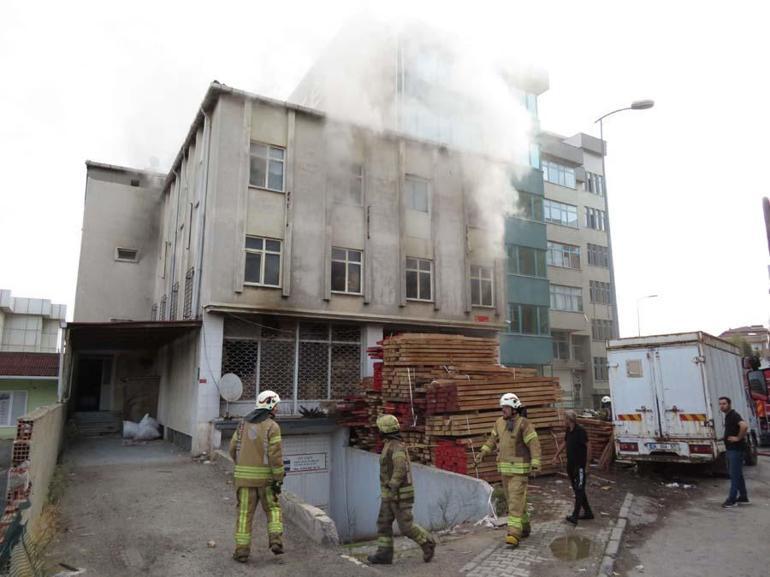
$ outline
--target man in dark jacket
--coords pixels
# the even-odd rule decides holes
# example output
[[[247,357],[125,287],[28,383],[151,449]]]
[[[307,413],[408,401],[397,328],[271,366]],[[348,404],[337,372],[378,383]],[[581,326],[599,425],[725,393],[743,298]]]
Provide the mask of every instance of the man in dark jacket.
[[[740,414],[731,407],[731,399],[723,396],[719,398],[720,409],[725,415],[725,435],[724,439],[731,483],[729,495],[726,501],[721,506],[725,508],[733,507],[739,504],[749,504],[743,472],[743,466],[745,446],[745,438],[748,431],[748,425],[742,418]]]
[[[571,482],[575,497],[573,513],[565,519],[574,525],[578,524],[578,519],[590,520],[594,517],[587,499],[586,490],[586,473],[587,465],[590,460],[588,438],[585,429],[577,423],[577,417],[574,411],[569,410],[565,412],[566,430],[564,443],[559,449],[553,459],[554,465],[559,461],[561,452],[566,448],[567,456],[567,472]],[[582,508],[583,515],[579,516]]]

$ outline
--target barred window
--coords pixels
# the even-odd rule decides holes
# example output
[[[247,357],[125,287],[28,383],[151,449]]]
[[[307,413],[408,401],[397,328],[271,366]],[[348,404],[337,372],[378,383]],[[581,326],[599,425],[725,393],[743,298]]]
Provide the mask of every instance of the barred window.
[[[611,286],[609,283],[590,280],[590,297],[591,303],[608,305],[612,303]]]
[[[177,312],[177,307],[179,287],[179,282],[175,282],[172,286],[170,302],[170,307],[169,320],[176,320]]]
[[[193,318],[192,311],[193,283],[194,283],[194,268],[191,267],[187,272],[185,276],[184,302],[183,309],[183,319],[189,319]]]
[[[158,305],[159,304],[155,303],[152,305],[151,312],[151,320],[153,321],[157,321],[158,319]]]
[[[160,303],[159,320],[164,321],[162,320],[167,320],[166,316],[166,312],[167,296],[164,294],[161,299]]]
[[[606,341],[612,338],[612,320],[592,319],[592,339],[595,341]]]
[[[597,266],[608,268],[609,264],[608,248],[600,245],[589,244],[587,245],[588,259],[588,265]]]

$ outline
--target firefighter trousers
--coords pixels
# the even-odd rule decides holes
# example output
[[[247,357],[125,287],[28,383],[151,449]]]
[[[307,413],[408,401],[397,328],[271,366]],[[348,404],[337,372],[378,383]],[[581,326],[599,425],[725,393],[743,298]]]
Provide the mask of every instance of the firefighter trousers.
[[[254,516],[258,503],[261,503],[267,518],[267,527],[269,539],[269,545],[282,544],[282,535],[283,531],[282,516],[279,500],[270,487],[239,487],[237,491],[237,501],[238,513],[235,534],[236,550],[250,550],[252,525]]]
[[[413,499],[404,499],[398,500],[382,499],[377,523],[378,537],[378,550],[393,551],[393,525],[394,519],[398,524],[401,534],[413,540],[421,546],[433,540],[432,536],[424,529],[413,521]]]
[[[502,485],[506,498],[508,509],[508,535],[513,536],[520,540],[526,530],[527,534],[530,529],[530,521],[527,509],[527,499],[528,475],[513,474],[502,476]]]

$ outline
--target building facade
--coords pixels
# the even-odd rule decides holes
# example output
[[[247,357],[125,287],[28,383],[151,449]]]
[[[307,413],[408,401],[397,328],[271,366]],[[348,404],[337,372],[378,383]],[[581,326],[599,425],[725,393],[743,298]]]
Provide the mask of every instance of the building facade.
[[[15,438],[17,419],[38,407],[57,402],[59,376],[60,324],[64,322],[66,314],[66,305],[52,304],[50,300],[14,297],[10,290],[0,290],[0,438]]]
[[[764,364],[770,363],[770,331],[762,325],[750,325],[727,330],[720,334],[720,338],[737,342],[744,341],[750,346],[752,353],[760,358]]]
[[[613,320],[615,316],[615,293],[611,282],[606,193],[602,166],[602,142],[584,133],[568,138],[552,134],[541,134],[541,153],[545,195],[544,218],[547,228],[547,249],[545,258],[550,282],[550,312],[553,353],[553,374],[559,377],[564,394],[564,405],[576,407],[597,407],[601,397],[609,394],[606,341],[616,337]]]

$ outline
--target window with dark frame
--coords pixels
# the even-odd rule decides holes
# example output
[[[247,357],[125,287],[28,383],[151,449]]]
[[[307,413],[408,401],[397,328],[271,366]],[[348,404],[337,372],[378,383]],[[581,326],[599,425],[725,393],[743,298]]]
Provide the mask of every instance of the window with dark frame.
[[[608,268],[609,262],[608,248],[604,246],[591,244],[587,244],[588,262],[589,265]]]
[[[590,280],[590,299],[592,304],[599,304],[610,305],[612,302],[611,287],[610,283],[605,283],[605,282]]]
[[[528,276],[543,278],[547,278],[546,259],[546,252],[545,250],[515,245],[507,245],[507,270],[509,274]]]
[[[470,269],[471,275],[471,302],[472,306],[492,307],[494,304],[493,271],[492,267],[476,265],[471,265]]]
[[[332,248],[331,277],[331,290],[334,292],[360,295],[362,292],[362,251],[357,250],[334,247]]]
[[[596,319],[592,319],[592,340],[597,341],[606,341],[612,338],[612,320]]]
[[[283,148],[256,142],[251,142],[250,149],[250,170],[249,185],[279,192],[284,192],[285,152]]]
[[[509,332],[519,334],[536,335],[549,336],[549,315],[548,308],[540,306],[513,303],[509,305]]]
[[[248,284],[275,287],[280,287],[281,261],[281,255],[282,241],[273,239],[251,236],[246,236],[245,243],[245,263],[244,282]]]
[[[547,264],[552,266],[575,269],[580,269],[580,247],[556,242],[548,241],[547,258]]]
[[[407,257],[406,262],[406,296],[408,300],[432,301],[432,274],[433,262],[430,260]]]
[[[606,212],[601,210],[588,207],[585,207],[585,227],[596,230],[605,231],[607,222],[606,216]]]
[[[597,381],[608,381],[608,374],[607,357],[593,357],[593,363],[594,379]]]

